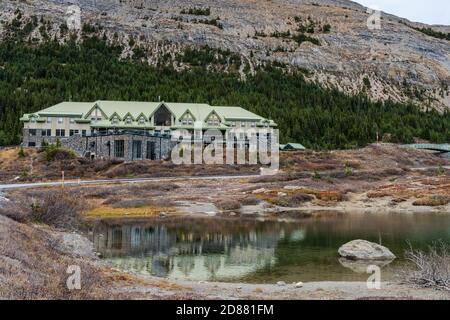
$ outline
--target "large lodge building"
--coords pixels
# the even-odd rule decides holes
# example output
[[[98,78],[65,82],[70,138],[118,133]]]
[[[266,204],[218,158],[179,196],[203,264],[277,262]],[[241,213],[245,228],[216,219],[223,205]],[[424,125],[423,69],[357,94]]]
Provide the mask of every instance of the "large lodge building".
[[[196,129],[200,127],[203,132],[209,129],[217,129],[226,136],[228,130],[241,128],[246,129],[273,128],[277,125],[271,120],[262,117],[240,107],[211,106],[206,104],[151,102],[98,101],[96,102],[64,102],[31,114],[26,114],[20,119],[24,123],[23,136],[23,145],[27,147],[40,147],[43,141],[50,143],[60,142],[62,146],[72,149],[80,155],[93,158],[115,158],[127,160],[149,159],[153,160],[162,159],[168,155],[174,144],[172,137],[174,130],[183,129],[191,133],[193,140]]]

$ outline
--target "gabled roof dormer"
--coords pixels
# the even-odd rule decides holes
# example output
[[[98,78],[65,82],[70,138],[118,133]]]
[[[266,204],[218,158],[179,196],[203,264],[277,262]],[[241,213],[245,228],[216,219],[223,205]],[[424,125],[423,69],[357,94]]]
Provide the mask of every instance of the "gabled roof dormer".
[[[129,112],[123,117],[123,121],[127,124],[132,124],[135,119],[131,113]]]
[[[149,116],[148,119],[151,119],[154,115],[161,107],[165,107],[172,115],[174,117],[176,117],[175,113],[170,109],[166,103],[162,102],[161,102]]]
[[[117,124],[122,120],[120,116],[117,112],[114,112],[111,116],[110,118],[111,122],[111,124]]]
[[[100,114],[102,118],[107,119],[108,119],[108,117],[105,112],[101,109],[98,103],[96,102],[92,108],[88,111],[84,117],[86,119],[90,118],[93,114],[95,115],[96,110],[97,112],[97,116]]]
[[[191,117],[194,121],[198,120],[196,118],[190,110],[191,109],[188,109],[180,116],[179,120],[183,119],[186,115],[190,115],[190,119]]]
[[[111,115],[110,119],[112,120],[113,119],[119,119],[117,120],[122,121],[122,119],[118,113],[116,112],[115,112]]]
[[[204,120],[205,123],[210,124],[210,119],[215,118],[213,119],[218,119],[219,123],[212,123],[212,125],[219,125],[224,121],[222,117],[214,110],[212,110],[206,117]]]
[[[178,122],[182,124],[183,125],[193,125],[197,120],[193,113],[193,112],[190,111],[190,109],[188,109],[179,117]]]
[[[137,117],[136,120],[138,121],[142,119],[145,119],[143,120],[147,121],[150,119],[146,116],[145,115],[145,114],[141,112]]]
[[[150,114],[149,119],[153,119],[153,124],[156,126],[172,126],[176,118],[176,116],[174,112],[163,102]]]

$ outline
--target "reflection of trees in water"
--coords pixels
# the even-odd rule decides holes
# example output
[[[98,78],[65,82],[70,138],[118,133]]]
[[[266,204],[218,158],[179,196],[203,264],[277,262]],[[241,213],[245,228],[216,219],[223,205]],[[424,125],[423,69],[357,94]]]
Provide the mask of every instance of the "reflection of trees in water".
[[[204,259],[204,264],[205,268],[209,271],[211,277],[215,278],[217,273],[221,267],[221,258],[222,257],[213,255],[214,256],[206,256]]]
[[[214,225],[211,229],[208,224],[200,231],[197,225],[192,232],[181,222],[182,228],[161,223],[152,225],[130,224],[110,226],[102,223],[94,228],[93,239],[97,250],[102,253],[105,258],[110,258],[118,268],[161,276],[166,276],[176,268],[186,277],[195,272],[201,270],[214,277],[226,267],[245,267],[249,269],[274,263],[275,249],[280,236],[286,234],[282,228],[262,228],[252,227],[246,223],[245,228],[235,226],[236,222],[231,229],[226,227],[222,231]]]
[[[178,261],[177,265],[178,267],[185,276],[187,276],[194,270],[195,266],[195,260],[193,256],[184,256]]]

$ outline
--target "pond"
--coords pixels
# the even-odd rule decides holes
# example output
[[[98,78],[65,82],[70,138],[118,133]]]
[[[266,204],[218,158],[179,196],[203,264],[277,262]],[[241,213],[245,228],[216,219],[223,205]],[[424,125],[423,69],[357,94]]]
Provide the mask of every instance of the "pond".
[[[399,270],[405,267],[404,251],[409,247],[409,242],[415,248],[426,248],[435,241],[441,240],[450,243],[450,215],[440,214],[380,214],[374,215],[358,214],[322,219],[309,219],[298,221],[284,221],[213,218],[171,218],[136,221],[101,221],[94,224],[91,236],[97,250],[107,262],[117,269],[145,275],[150,275],[172,279],[201,280],[228,282],[267,283],[303,281],[363,281],[367,279],[366,266],[339,258],[337,251],[342,244],[355,239],[363,239],[379,243],[389,248],[398,258],[392,262],[382,266],[382,281],[393,279]]]

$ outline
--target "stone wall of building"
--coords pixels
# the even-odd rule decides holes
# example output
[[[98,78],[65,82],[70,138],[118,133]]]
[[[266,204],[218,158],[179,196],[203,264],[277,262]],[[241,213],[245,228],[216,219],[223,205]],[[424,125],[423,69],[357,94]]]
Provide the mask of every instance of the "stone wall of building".
[[[145,135],[123,134],[118,135],[114,134],[83,137],[79,135],[75,135],[70,137],[54,137],[42,136],[40,130],[37,130],[36,135],[31,136],[28,129],[23,129],[23,145],[27,147],[40,147],[43,141],[54,144],[59,141],[62,147],[68,148],[75,151],[79,156],[111,159],[115,158],[127,161],[140,160],[145,159],[158,160],[167,158],[174,144],[169,137],[162,137]],[[116,152],[116,144],[123,143],[123,156],[118,156]],[[137,142],[135,148],[141,150],[133,152],[133,147],[134,141],[140,141],[140,149]]]
[[[113,158],[123,159],[124,160],[129,161],[145,159],[158,160],[167,158],[172,148],[172,143],[169,137],[145,136],[129,134],[124,134],[120,135],[93,136],[85,138],[87,144],[85,150],[96,157]],[[123,140],[123,157],[117,155],[116,150],[116,144],[120,144]],[[140,152],[133,152],[133,142],[140,142]]]

